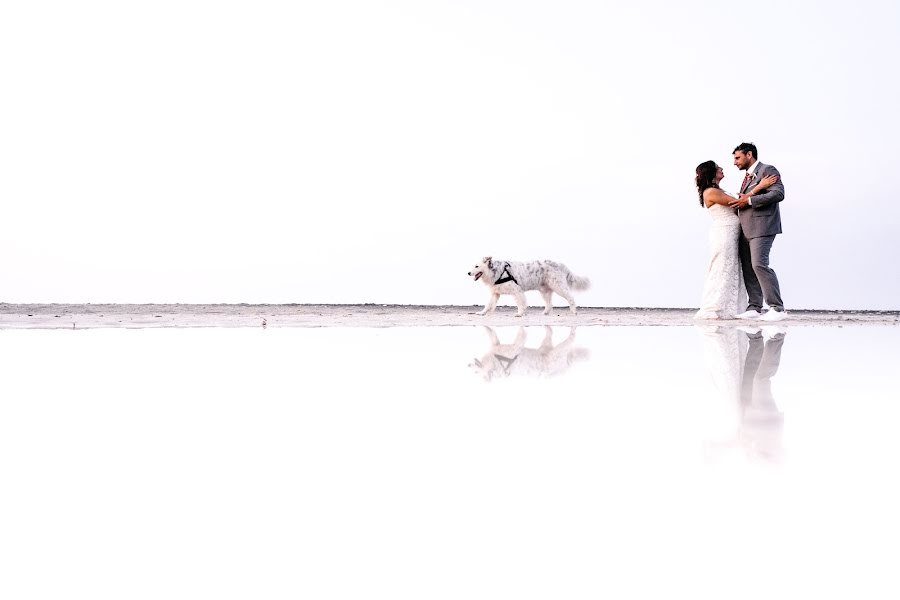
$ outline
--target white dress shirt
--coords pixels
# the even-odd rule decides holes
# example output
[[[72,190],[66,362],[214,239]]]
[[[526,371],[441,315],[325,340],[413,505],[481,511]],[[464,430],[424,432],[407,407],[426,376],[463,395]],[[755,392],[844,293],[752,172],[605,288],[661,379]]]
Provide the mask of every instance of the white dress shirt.
[[[759,160],[755,160],[753,164],[747,169],[747,173],[751,174],[751,178],[750,183],[756,179],[756,171],[759,164]],[[752,197],[748,197],[748,206],[752,206]]]

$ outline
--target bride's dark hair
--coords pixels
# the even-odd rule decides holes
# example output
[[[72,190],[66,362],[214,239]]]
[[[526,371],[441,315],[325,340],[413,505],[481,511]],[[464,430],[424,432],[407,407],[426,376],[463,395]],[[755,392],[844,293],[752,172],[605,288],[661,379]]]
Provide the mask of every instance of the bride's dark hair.
[[[703,192],[710,187],[718,188],[715,178],[718,168],[716,162],[711,160],[702,163],[697,166],[695,179],[697,187],[701,206],[704,206]]]

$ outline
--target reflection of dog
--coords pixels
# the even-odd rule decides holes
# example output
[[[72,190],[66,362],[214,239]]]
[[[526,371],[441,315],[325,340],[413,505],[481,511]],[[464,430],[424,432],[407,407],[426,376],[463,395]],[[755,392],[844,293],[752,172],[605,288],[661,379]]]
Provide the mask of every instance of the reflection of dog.
[[[577,311],[571,290],[587,290],[591,284],[587,278],[574,276],[565,265],[551,261],[513,262],[495,260],[490,257],[485,257],[467,274],[477,281],[481,279],[490,289],[490,297],[486,306],[479,314],[483,315],[493,311],[501,294],[510,294],[514,296],[518,309],[517,316],[523,316],[527,304],[524,291],[539,290],[544,300],[546,307],[543,314],[549,314],[552,309],[552,296],[554,292],[566,299],[573,314]]]
[[[512,375],[544,376],[549,377],[561,374],[567,370],[573,362],[586,359],[591,355],[587,348],[574,347],[575,337],[575,327],[571,328],[568,337],[562,342],[554,346],[552,340],[553,330],[548,326],[544,326],[545,334],[542,344],[537,348],[525,348],[526,334],[524,328],[520,327],[514,342],[510,344],[501,344],[496,332],[492,328],[484,327],[491,342],[491,349],[480,359],[476,359],[468,366],[487,381]]]

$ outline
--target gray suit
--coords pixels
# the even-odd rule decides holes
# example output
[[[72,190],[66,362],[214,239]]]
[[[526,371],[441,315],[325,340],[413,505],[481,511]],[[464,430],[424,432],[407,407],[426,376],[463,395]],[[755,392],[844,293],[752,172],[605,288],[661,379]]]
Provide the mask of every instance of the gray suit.
[[[760,333],[748,334],[749,342],[748,353],[745,360],[742,382],[740,419],[742,436],[750,442],[759,454],[771,459],[776,459],[782,454],[781,445],[784,417],[773,398],[771,380],[777,373],[780,363],[785,334],[777,334],[766,342]]]
[[[777,310],[783,310],[783,303],[776,274],[769,266],[769,253],[776,235],[782,232],[779,204],[784,198],[784,187],[778,171],[775,167],[759,162],[756,167],[754,176],[740,189],[742,194],[753,188],[766,175],[777,175],[780,179],[762,193],[751,197],[751,205],[738,210],[741,227],[739,246],[743,275],[749,298],[748,308],[760,311],[764,300],[771,307]]]

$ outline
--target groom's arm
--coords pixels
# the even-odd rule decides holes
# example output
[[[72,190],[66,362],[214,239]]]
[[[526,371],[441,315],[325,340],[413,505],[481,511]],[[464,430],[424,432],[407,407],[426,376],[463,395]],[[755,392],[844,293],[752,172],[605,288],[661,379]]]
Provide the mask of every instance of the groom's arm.
[[[770,175],[774,175],[778,176],[778,181],[760,193],[756,195],[749,196],[750,202],[750,207],[757,209],[772,205],[784,199],[784,188],[780,174],[776,168],[772,166],[767,166],[763,173],[760,174],[760,178]]]

